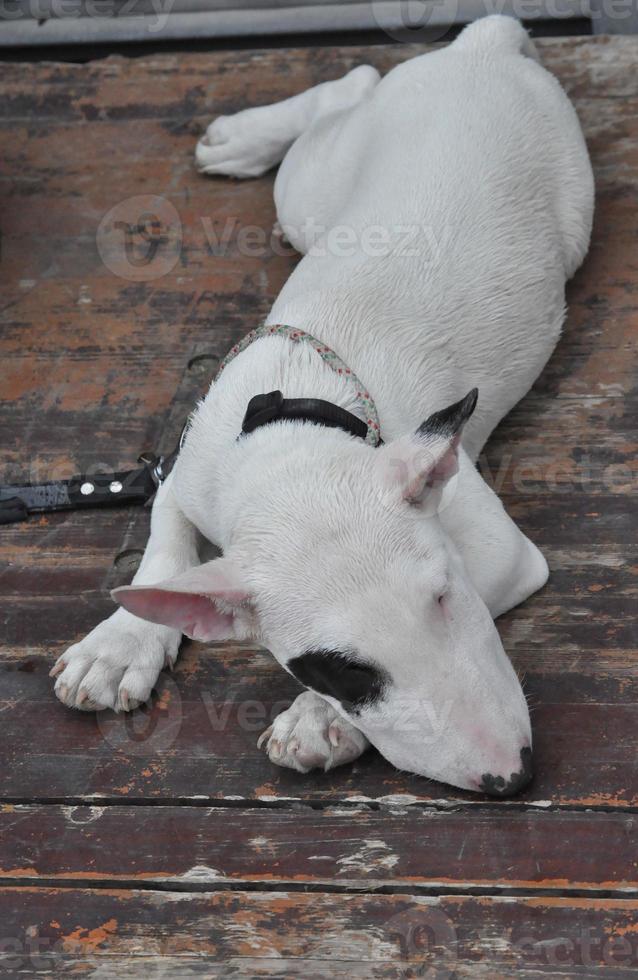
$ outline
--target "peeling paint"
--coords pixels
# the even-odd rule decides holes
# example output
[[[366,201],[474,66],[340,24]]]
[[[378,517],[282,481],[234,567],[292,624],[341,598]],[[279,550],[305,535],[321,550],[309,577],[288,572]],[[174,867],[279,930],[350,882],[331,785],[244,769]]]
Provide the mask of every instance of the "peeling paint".
[[[99,819],[104,813],[105,807],[93,806],[62,806],[62,811],[65,817],[71,824],[78,825],[89,824]]]
[[[117,921],[114,917],[105,922],[100,926],[90,929],[86,927],[79,926],[72,932],[61,937],[62,944],[65,951],[77,953],[79,949],[86,951],[97,951],[117,930]]]
[[[340,866],[339,874],[355,871],[362,873],[372,873],[381,869],[390,870],[398,864],[400,859],[398,855],[393,852],[385,841],[379,840],[370,840],[364,842],[359,849],[346,857],[338,858],[335,863]]]
[[[206,882],[212,882],[227,877],[224,873],[216,869],[203,865],[198,865],[183,873],[175,876],[175,880]]]

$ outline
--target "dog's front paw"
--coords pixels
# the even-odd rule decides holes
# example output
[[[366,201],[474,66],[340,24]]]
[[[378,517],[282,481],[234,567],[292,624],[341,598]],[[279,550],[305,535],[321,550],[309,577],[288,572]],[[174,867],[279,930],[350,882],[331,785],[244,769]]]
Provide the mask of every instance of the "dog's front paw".
[[[82,640],[69,648],[58,659],[50,674],[56,678],[55,691],[58,698],[67,706],[89,711],[111,708],[116,711],[130,710],[147,701],[160,672],[164,666],[172,666],[176,658],[181,637],[177,631],[145,622],[121,609],[101,623]]]
[[[273,763],[306,773],[315,768],[322,768],[326,771],[337,766],[353,761],[366,749],[369,743],[363,734],[335,711],[329,703],[313,692],[307,691],[299,695],[288,709],[277,716],[274,722],[259,738],[258,748],[265,742],[267,754]]]

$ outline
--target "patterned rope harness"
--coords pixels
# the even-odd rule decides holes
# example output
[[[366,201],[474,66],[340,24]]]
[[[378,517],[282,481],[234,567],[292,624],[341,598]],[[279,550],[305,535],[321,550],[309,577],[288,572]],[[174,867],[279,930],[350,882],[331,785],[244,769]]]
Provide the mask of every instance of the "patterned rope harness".
[[[376,448],[382,442],[381,438],[379,418],[374,400],[355,374],[332,349],[310,334],[300,329],[283,324],[267,324],[254,329],[235,345],[230,350],[220,365],[217,377],[221,374],[229,362],[246,349],[256,340],[267,337],[280,336],[295,343],[303,343],[309,345],[335,373],[339,375],[353,390],[356,400],[361,407],[367,430],[365,441]]]

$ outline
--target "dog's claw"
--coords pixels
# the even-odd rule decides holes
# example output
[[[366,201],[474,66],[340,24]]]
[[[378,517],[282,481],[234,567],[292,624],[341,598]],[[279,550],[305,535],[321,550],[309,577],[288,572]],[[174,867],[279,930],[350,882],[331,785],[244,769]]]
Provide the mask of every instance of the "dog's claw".
[[[273,757],[277,759],[281,758],[283,751],[283,747],[281,741],[274,739],[270,739],[268,745],[269,754],[272,760]]]
[[[179,636],[170,628],[157,629],[121,609],[96,627],[83,639],[69,647],[56,661],[50,669],[57,698],[71,708],[86,712],[110,709],[116,712],[130,711],[150,698],[162,666],[167,660],[176,661]]]
[[[315,769],[327,771],[355,759],[367,748],[368,742],[364,735],[345,719],[338,715],[332,706],[313,692],[306,691],[299,695],[293,704],[278,716],[259,741],[260,747],[267,738],[266,752],[273,763],[305,773]]]
[[[330,725],[328,731],[328,738],[330,743],[333,747],[337,747],[339,744],[339,732],[338,723],[334,720]]]
[[[164,668],[169,670],[170,672],[174,671],[175,662],[173,658],[172,658],[166,653],[164,665]]]
[[[273,225],[272,232],[273,236],[279,240],[283,243],[287,243],[285,232],[279,221],[275,221]]]
[[[267,741],[272,733],[273,727],[271,724],[259,737],[257,743],[257,748],[260,750],[265,741]]]

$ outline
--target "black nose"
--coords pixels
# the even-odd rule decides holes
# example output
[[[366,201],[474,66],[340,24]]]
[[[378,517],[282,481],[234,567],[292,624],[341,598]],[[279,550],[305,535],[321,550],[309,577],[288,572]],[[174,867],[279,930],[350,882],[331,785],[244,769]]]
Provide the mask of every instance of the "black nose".
[[[533,776],[532,757],[531,747],[527,746],[522,749],[520,754],[522,766],[519,772],[511,774],[508,781],[502,776],[495,776],[491,774],[483,774],[480,789],[488,795],[498,797],[510,796],[516,794],[529,784]]]

